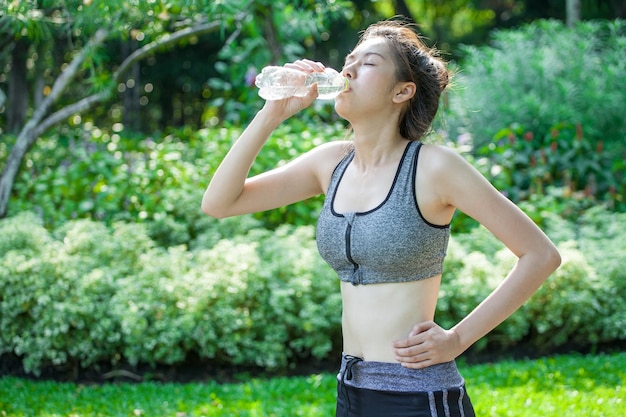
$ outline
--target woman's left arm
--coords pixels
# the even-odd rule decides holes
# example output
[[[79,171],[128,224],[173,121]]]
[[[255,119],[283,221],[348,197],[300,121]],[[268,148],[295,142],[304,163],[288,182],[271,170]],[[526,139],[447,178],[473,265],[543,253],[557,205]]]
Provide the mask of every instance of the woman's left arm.
[[[511,250],[518,258],[516,265],[496,289],[468,315],[450,330],[444,330],[432,322],[417,323],[408,338],[394,342],[397,358],[406,367],[421,368],[454,359],[510,316],[525,302],[560,265],[561,259],[556,247],[528,216],[490,184],[479,172],[454,151],[440,146],[433,152],[437,182],[437,192],[443,204],[458,209],[481,223]]]

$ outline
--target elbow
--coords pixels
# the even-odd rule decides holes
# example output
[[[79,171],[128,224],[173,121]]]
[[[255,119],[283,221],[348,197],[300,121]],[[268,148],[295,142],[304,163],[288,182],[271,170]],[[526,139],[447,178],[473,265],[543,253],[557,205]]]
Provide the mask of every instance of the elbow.
[[[201,209],[203,213],[211,217],[218,219],[222,219],[226,217],[227,217],[227,215],[218,209],[210,205],[203,202],[201,206]]]
[[[221,210],[219,205],[217,205],[209,199],[207,198],[206,193],[202,201],[201,205],[201,209],[203,213],[209,216],[217,219],[221,219],[227,217],[227,215],[222,208]]]
[[[562,260],[561,256],[557,248],[552,244],[550,244],[545,253],[546,262],[550,269],[551,273],[555,271],[560,267]]]

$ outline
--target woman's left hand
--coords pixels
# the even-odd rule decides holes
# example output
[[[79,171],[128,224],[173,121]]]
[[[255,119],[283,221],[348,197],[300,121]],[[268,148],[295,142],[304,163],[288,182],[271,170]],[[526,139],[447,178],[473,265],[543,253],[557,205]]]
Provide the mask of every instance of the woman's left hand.
[[[397,360],[404,366],[408,368],[420,369],[437,364],[451,361],[460,355],[463,351],[458,335],[452,330],[445,330],[432,321],[417,323],[411,331],[407,338],[394,341],[393,345]]]

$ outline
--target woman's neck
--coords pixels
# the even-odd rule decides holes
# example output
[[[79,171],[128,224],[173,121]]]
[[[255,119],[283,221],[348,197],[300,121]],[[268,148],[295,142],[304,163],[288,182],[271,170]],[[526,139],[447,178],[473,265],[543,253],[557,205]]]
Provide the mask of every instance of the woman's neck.
[[[355,150],[355,155],[353,163],[362,168],[373,167],[386,164],[390,162],[395,162],[398,158],[398,153],[403,150],[407,140],[400,135],[397,125],[389,123],[368,123],[364,125],[352,125],[353,133],[353,139]]]

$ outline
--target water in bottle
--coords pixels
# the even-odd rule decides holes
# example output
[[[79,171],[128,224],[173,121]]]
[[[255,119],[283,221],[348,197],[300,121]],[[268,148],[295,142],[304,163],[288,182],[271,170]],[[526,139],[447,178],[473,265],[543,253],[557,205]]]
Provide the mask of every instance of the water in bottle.
[[[270,66],[263,68],[261,73],[256,78],[255,84],[259,89],[259,95],[266,100],[277,100],[295,96],[301,97],[307,94],[312,84],[318,82],[318,99],[332,99],[348,88],[348,79],[341,75],[335,70],[331,68],[326,68],[324,72],[320,72],[306,73],[295,69],[277,66]]]

